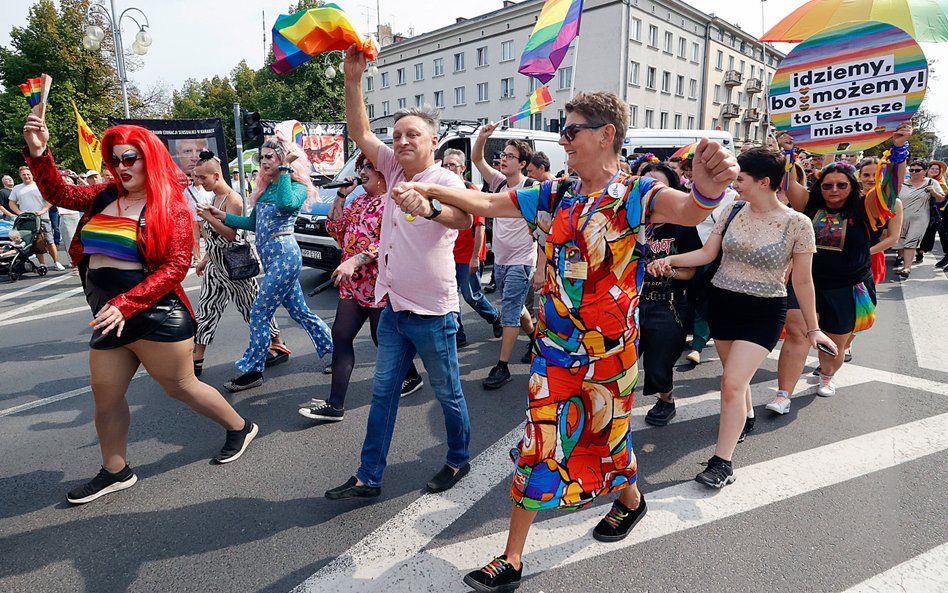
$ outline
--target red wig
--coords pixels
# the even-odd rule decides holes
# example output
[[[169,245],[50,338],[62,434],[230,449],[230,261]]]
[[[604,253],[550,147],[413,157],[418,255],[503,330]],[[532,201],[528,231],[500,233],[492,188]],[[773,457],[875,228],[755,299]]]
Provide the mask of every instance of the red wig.
[[[177,203],[187,209],[183,193],[186,182],[165,146],[153,133],[142,127],[130,125],[120,125],[107,130],[101,141],[103,159],[114,180],[119,180],[119,174],[111,160],[114,147],[118,145],[131,145],[138,151],[144,162],[145,170],[145,187],[147,203],[147,221],[143,245],[146,261],[153,267],[161,263],[169,250],[169,242],[174,224],[172,216],[172,204]],[[120,198],[127,194],[122,184],[116,181]]]

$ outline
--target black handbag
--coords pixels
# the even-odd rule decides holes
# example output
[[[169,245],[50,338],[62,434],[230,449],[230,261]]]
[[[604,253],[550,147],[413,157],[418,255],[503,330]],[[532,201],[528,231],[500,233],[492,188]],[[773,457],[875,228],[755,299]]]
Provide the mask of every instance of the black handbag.
[[[242,280],[256,277],[261,271],[260,264],[250,244],[244,240],[240,242],[235,242],[224,247],[222,251],[225,270],[228,276],[232,280]]]

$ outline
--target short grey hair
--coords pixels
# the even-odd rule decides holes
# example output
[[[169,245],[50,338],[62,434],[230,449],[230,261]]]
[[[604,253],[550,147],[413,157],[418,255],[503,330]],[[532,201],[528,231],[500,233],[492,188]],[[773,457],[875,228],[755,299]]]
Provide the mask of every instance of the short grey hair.
[[[401,119],[405,117],[412,116],[417,117],[424,121],[433,135],[437,135],[440,125],[440,110],[426,103],[420,107],[413,107],[400,109],[393,114],[393,125]]]
[[[466,156],[464,152],[458,149],[454,148],[449,148],[444,151],[442,159],[450,156],[455,156],[459,157],[462,161],[463,164],[466,160]]]

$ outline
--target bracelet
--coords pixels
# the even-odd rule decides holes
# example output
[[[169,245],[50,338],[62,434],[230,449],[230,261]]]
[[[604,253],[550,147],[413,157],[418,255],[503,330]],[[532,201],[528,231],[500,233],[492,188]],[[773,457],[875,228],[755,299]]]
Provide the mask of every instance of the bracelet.
[[[287,165],[282,165],[278,167],[278,171],[290,173],[293,171],[292,167],[291,167]]]
[[[890,156],[889,160],[891,164],[896,165],[900,164],[906,161],[909,155],[909,144],[907,143],[902,146],[893,146],[890,152]]]
[[[700,208],[706,210],[712,210],[717,207],[726,195],[726,191],[722,192],[717,198],[708,198],[702,195],[697,189],[696,184],[692,183],[691,192],[695,204]]]
[[[821,331],[821,329],[817,327],[817,328],[812,329],[807,331],[806,334],[807,335],[811,334],[812,333]]]
[[[344,195],[340,190],[337,190],[336,195],[339,198],[345,198],[347,197],[345,193]]]

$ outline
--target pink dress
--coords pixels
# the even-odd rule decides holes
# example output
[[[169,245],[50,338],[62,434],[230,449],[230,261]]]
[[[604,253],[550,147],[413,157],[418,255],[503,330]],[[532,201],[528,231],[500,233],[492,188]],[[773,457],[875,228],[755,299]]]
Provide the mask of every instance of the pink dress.
[[[343,253],[341,258],[342,263],[359,254],[365,254],[372,258],[371,262],[358,268],[350,279],[339,283],[340,299],[355,299],[361,307],[374,308],[384,308],[386,301],[375,304],[375,287],[378,275],[378,264],[377,257],[379,244],[384,202],[382,197],[363,194],[356,198],[344,209],[341,217],[336,220],[327,220],[326,229],[339,245]]]

